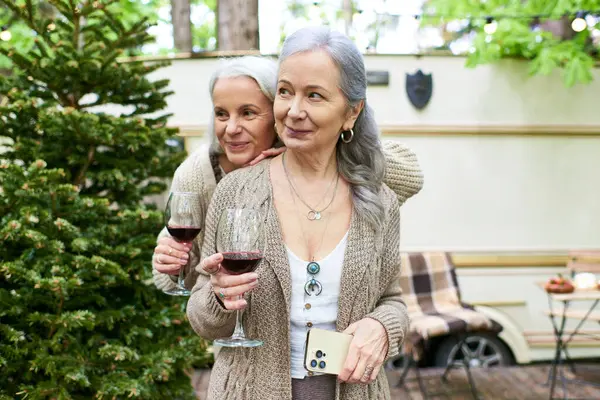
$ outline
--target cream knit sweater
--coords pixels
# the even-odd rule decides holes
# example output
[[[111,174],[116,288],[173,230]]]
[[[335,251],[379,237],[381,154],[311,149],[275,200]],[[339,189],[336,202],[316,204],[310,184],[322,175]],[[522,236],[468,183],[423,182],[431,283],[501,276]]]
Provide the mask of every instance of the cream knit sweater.
[[[245,330],[249,337],[259,338],[265,342],[263,346],[251,349],[222,348],[212,370],[207,400],[272,400],[291,399],[290,344],[290,323],[291,279],[289,263],[280,229],[280,224],[272,199],[272,190],[269,174],[270,160],[265,160],[253,168],[241,169],[227,175],[218,186],[209,207],[205,222],[206,234],[201,255],[208,256],[215,252],[215,234],[221,210],[237,206],[247,206],[260,209],[265,217],[265,227],[267,243],[265,255],[258,267],[259,285],[246,296],[248,306],[243,315]],[[361,215],[353,210],[343,264],[340,287],[336,329],[341,332],[352,323],[367,317],[378,320],[386,330],[389,345],[388,358],[397,355],[408,330],[409,322],[398,279],[400,268],[400,211],[397,196],[384,184],[380,193],[386,214],[382,227],[377,233]],[[191,325],[200,336],[211,339],[232,335],[236,313],[222,308],[213,292],[208,274],[200,273],[188,303],[187,314]],[[336,384],[336,400],[390,400],[389,386],[385,373],[381,372],[372,384]]]
[[[397,196],[400,206],[408,199],[420,191],[423,185],[423,175],[416,156],[409,148],[400,143],[391,141],[383,141],[383,149],[386,160],[386,174],[384,180],[386,184]],[[204,201],[204,210],[207,209],[214,191],[217,184],[213,170],[210,162],[208,146],[201,146],[188,157],[176,170],[171,187],[171,191],[187,191],[201,193]],[[186,287],[191,288],[195,283],[197,276],[193,267],[197,266],[200,260],[199,254],[204,238],[204,230],[202,230],[195,240],[194,247],[190,254],[190,261],[186,275]],[[158,289],[166,291],[175,287],[175,276],[160,273],[153,268],[153,274],[154,282]],[[167,236],[168,232],[164,228],[159,237]]]

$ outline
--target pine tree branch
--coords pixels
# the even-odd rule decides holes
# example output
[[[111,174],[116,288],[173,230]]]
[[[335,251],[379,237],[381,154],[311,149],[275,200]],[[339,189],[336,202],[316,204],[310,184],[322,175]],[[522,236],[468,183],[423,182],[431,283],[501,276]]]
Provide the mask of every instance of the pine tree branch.
[[[16,4],[14,4],[13,0],[0,0],[3,5],[8,8],[13,12],[13,15],[19,17],[20,19],[24,19],[19,8]]]
[[[77,177],[74,182],[74,185],[79,186],[85,177],[85,175],[91,164],[93,162],[96,150],[96,146],[95,145],[91,145],[88,152],[88,157],[86,161],[82,167]]]
[[[147,22],[150,18],[144,17],[140,21],[133,25],[130,29],[126,30],[119,27],[113,27],[113,31],[118,35],[118,38],[114,41],[106,48],[105,53],[109,53],[114,50],[121,48],[125,44],[126,40],[140,32],[140,30]],[[103,11],[105,15],[113,21],[118,21],[110,11],[105,8]],[[103,63],[106,65],[111,61]]]
[[[62,290],[63,289],[59,287],[57,291],[58,291],[60,296],[60,300],[58,306],[57,314],[61,315],[64,305],[64,300],[65,302],[64,294]],[[53,325],[50,330],[48,338],[50,340],[56,331],[56,325]]]
[[[76,52],[79,48],[80,25],[81,20],[81,16],[79,16],[79,13],[76,4],[73,3],[73,1],[70,1],[72,8],[74,18],[73,19],[74,26],[73,37],[73,47]]]
[[[69,0],[69,4],[71,7],[72,11],[74,11],[76,7],[76,3],[72,0]]]
[[[37,47],[40,52],[41,56],[40,58],[48,57],[49,55],[48,51],[47,50],[42,42],[36,39],[34,42],[35,46]]]
[[[50,196],[51,198],[51,206],[52,214],[55,215],[57,214],[57,209],[56,196],[56,192],[51,192]]]
[[[2,208],[2,215],[8,215],[8,214],[10,210],[14,210],[17,203],[17,199],[15,199],[6,206],[7,207]]]
[[[27,0],[26,2],[26,6],[28,14],[28,19],[33,23],[34,16],[33,5],[31,0]]]

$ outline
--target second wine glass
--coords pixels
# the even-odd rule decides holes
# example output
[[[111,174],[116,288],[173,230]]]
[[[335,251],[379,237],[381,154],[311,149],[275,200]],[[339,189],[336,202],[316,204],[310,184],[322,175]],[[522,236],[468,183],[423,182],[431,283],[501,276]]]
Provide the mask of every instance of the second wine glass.
[[[170,235],[179,242],[194,242],[194,240],[201,230],[203,223],[204,214],[203,205],[201,197],[198,193],[188,192],[176,192],[170,193],[165,212],[165,224]],[[189,265],[181,266],[178,277],[177,286],[164,293],[177,296],[186,296],[191,293],[185,286],[184,282],[186,270],[188,266]]]
[[[254,271],[258,266],[264,255],[266,240],[262,215],[258,210],[241,208],[239,209],[227,209],[222,212],[217,229],[217,239],[216,243],[217,251],[223,255],[222,267],[230,274],[237,275]],[[215,340],[215,344],[226,347],[257,347],[263,344],[262,340],[246,338],[242,322],[242,312],[237,310],[236,324],[233,335],[229,338]]]

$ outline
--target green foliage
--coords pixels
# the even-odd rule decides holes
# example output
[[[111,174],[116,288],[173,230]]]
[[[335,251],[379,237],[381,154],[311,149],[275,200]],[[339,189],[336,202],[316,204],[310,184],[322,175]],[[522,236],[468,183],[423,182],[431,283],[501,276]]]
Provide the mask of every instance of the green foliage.
[[[534,75],[539,74],[546,75],[560,68],[566,86],[570,87],[578,83],[588,83],[593,80],[592,69],[598,60],[598,45],[593,43],[590,29],[574,34],[573,39],[564,39],[542,29],[532,29],[540,23],[559,20],[565,15],[575,16],[578,11],[600,11],[600,0],[534,0],[525,2],[518,0],[491,0],[484,2],[475,2],[468,0],[430,0],[426,5],[423,13],[437,16],[424,20],[425,24],[438,24],[452,20],[471,18],[471,28],[476,34],[473,44],[473,51],[468,54],[466,65],[470,67],[491,63],[504,58],[524,58],[530,61],[530,73]],[[496,33],[489,35],[483,30],[488,16],[498,16]]]
[[[113,14],[118,15],[120,23],[126,28],[130,28],[141,19],[147,19],[149,24],[171,24],[170,17],[161,19],[160,10],[167,10],[170,5],[170,0],[114,0],[110,6]],[[194,47],[203,50],[214,50],[216,41],[216,16],[217,0],[191,0],[191,7],[204,13],[192,26],[193,43]],[[26,52],[32,48],[35,35],[29,27],[21,21],[13,19],[11,9],[0,6],[0,26],[9,26],[12,36],[9,45],[20,52]],[[123,56],[131,56],[145,54],[149,51],[141,46],[128,47],[124,52]],[[0,54],[0,69],[8,69],[12,67],[11,59]],[[36,1],[47,10],[55,11],[54,7],[49,3],[53,2],[40,0]],[[158,54],[168,54],[174,50],[171,48],[159,48]],[[16,0],[12,2],[17,6],[25,4],[27,0]],[[114,40],[114,33],[106,32]],[[47,12],[46,16],[51,17],[53,13]]]
[[[135,0],[119,0],[111,5],[111,10],[115,15],[119,15],[120,21],[125,27],[130,27],[142,18],[147,18],[150,23],[155,23],[159,21],[158,10],[161,6],[168,5],[168,0],[149,0],[142,2]],[[32,30],[22,20],[13,18],[14,14],[10,8],[1,5],[0,10],[0,26],[7,26],[11,32],[12,38],[5,46],[10,46],[18,52],[28,52],[34,45],[33,41],[37,33]],[[38,10],[41,16],[46,18],[49,21],[54,19],[56,10],[51,1],[45,1],[41,0],[33,3],[38,3]],[[10,58],[0,55],[0,68],[7,69],[11,68],[12,64]],[[11,3],[25,11],[27,2],[26,0],[16,0]],[[128,48],[127,55],[139,54],[141,50],[140,48]]]
[[[8,9],[0,8],[0,27],[7,27],[12,35],[11,45],[21,51],[27,51],[33,47],[33,41],[34,37],[31,31],[24,22],[16,21],[11,20],[12,13]],[[11,65],[10,59],[4,56],[0,55],[0,69],[9,69]]]
[[[141,18],[147,18],[150,23],[154,24],[161,20],[158,11],[161,7],[170,6],[170,0],[146,0],[142,1],[136,0],[119,0],[115,6],[118,6],[122,22],[127,25],[135,24]]]
[[[217,0],[192,0],[192,8],[199,7],[204,11],[201,24],[194,23],[192,26],[192,31],[193,47],[202,50],[215,50],[217,33],[216,27],[217,23],[216,20]]]
[[[15,68],[10,77],[0,77],[0,137],[4,138],[0,167],[0,399],[138,399],[194,398],[185,370],[209,363],[205,342],[191,332],[183,309],[186,299],[165,296],[152,285],[150,261],[158,232],[163,226],[163,213],[143,201],[145,196],[165,191],[164,178],[170,177],[185,155],[176,147],[167,145],[177,131],[166,127],[167,115],[161,114],[169,94],[166,81],[151,81],[148,75],[164,64],[116,63],[117,56],[150,40],[146,32],[148,19],[126,23],[116,16],[118,2],[109,0],[82,1],[52,0],[57,13],[47,18],[33,2],[0,0],[32,33],[33,46],[29,52],[0,44],[0,52],[13,60]],[[111,113],[103,112],[108,106],[121,111]],[[46,29],[53,22],[56,29]]]

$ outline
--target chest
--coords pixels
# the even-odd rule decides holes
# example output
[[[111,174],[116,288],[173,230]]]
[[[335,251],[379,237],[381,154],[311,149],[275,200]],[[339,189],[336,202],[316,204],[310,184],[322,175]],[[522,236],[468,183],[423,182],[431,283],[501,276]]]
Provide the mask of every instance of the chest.
[[[286,246],[301,259],[310,261],[322,259],[331,253],[346,235],[349,229],[352,212],[352,205],[348,186],[340,184],[336,194],[328,208],[320,213],[320,219],[312,219],[311,209],[304,204],[292,193],[285,183],[273,187],[273,201],[280,225],[283,239]]]
[[[314,323],[333,323],[336,319],[345,250],[347,239],[347,234],[330,254],[324,258],[311,262],[299,258],[291,250],[287,248],[291,280],[291,308],[290,312],[292,322],[301,322],[310,321]]]

